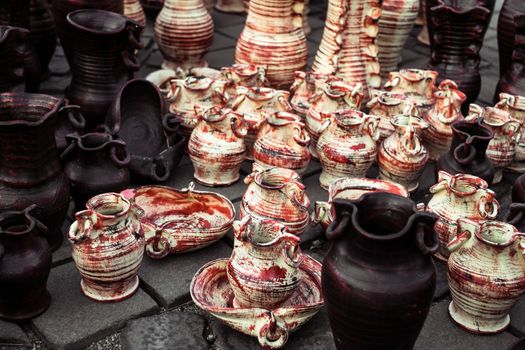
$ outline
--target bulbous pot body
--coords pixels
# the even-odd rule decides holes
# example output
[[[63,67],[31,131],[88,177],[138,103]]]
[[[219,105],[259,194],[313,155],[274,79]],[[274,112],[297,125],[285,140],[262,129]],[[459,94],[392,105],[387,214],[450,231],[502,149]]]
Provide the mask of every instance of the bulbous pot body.
[[[305,118],[310,106],[310,99],[321,85],[328,80],[340,80],[333,75],[323,74],[316,74],[311,72],[297,71],[294,74],[295,79],[290,89],[292,96],[290,100],[290,103],[294,111],[303,118]]]
[[[143,27],[146,27],[146,19],[144,11],[141,4],[139,0],[125,0],[123,1],[124,7],[124,15],[129,18],[130,18],[136,22]]]
[[[232,101],[237,97],[237,88],[241,86],[248,87],[265,87],[268,83],[266,77],[266,66],[262,65],[244,64],[234,64],[230,67],[222,67],[220,72],[223,79],[227,80],[228,82],[225,92]]]
[[[431,109],[435,102],[434,96],[434,92],[436,89],[436,81],[438,76],[437,72],[431,70],[411,69],[403,69],[397,72],[390,72],[388,81],[384,85],[384,89],[396,94],[404,94],[407,101],[415,104],[418,109],[420,116],[423,116]]]
[[[522,123],[522,127],[525,122],[525,96],[513,95],[501,92],[499,96],[500,100],[495,106],[497,108],[507,112],[515,119]],[[519,137],[516,141],[514,161],[506,167],[506,170],[521,173],[525,172],[525,141],[523,136],[523,132],[519,132]]]
[[[30,39],[39,60],[42,79],[49,76],[49,64],[56,48],[57,38],[56,28],[51,10],[50,5],[46,0],[31,0],[30,5]]]

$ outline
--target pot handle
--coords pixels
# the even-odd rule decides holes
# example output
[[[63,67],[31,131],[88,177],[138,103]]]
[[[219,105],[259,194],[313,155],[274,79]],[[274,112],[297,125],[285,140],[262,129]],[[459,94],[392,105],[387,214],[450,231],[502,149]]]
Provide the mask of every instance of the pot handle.
[[[302,211],[307,211],[310,206],[310,201],[306,194],[304,190],[302,190],[302,200],[299,199],[296,191],[293,191],[291,196],[290,198],[293,204],[297,207]]]
[[[179,128],[181,123],[181,120],[178,115],[171,113],[166,113],[162,118],[162,125],[164,129],[168,134],[172,134],[178,131]]]
[[[311,226],[314,226],[320,223],[325,224],[323,225],[328,225],[329,221],[329,217],[330,205],[328,202],[318,201],[317,200],[314,204],[314,209],[310,217],[310,222]]]
[[[138,71],[140,68],[140,63],[134,54],[128,51],[123,51],[121,54],[121,61],[124,66],[127,70],[131,72]]]
[[[488,196],[483,196],[479,199],[478,204],[478,211],[482,218],[487,219],[495,219],[499,211],[499,204],[495,198],[494,195],[489,194]]]
[[[272,311],[268,310],[267,313],[268,321],[261,326],[257,332],[257,336],[259,343],[263,348],[268,349],[279,349],[284,346],[288,339],[288,333],[287,329],[279,325],[275,316]]]
[[[170,176],[171,174],[171,170],[170,170],[168,161],[163,158],[164,157],[160,157],[155,159],[154,159],[151,167],[150,174],[153,179],[158,182],[163,182],[167,180]],[[159,169],[164,169],[164,171],[160,170],[160,172]]]
[[[295,142],[301,146],[305,147],[309,145],[311,141],[311,140],[304,128],[298,125],[294,125],[294,133],[293,138]]]
[[[31,215],[31,212],[39,207],[35,204],[33,204],[29,206],[24,210],[24,215],[25,213],[26,217],[30,217],[31,219],[35,224],[36,229],[41,233],[46,234],[49,230],[47,226],[34,216]]]
[[[433,225],[429,225],[422,222],[418,222],[416,228],[416,239],[417,245],[420,251],[425,255],[431,255],[437,252],[439,248],[439,240],[437,239],[437,235],[433,229]]]
[[[149,257],[153,259],[161,259],[165,257],[169,254],[170,250],[170,245],[168,239],[162,234],[164,230],[165,226],[166,226],[172,222],[168,221],[160,227],[155,230],[155,235],[147,239],[145,243],[146,248],[146,252]],[[161,249],[157,248],[161,247]]]
[[[283,233],[280,237],[284,244],[282,252],[282,256],[284,257],[286,264],[293,268],[298,268],[301,264],[304,259],[304,255],[301,253],[299,243],[300,245],[300,238],[290,233]]]
[[[462,165],[466,165],[473,161],[477,154],[475,147],[472,146],[468,141],[466,142],[461,144],[456,147],[453,152],[453,157],[456,162]],[[463,150],[467,150],[468,152],[467,156],[465,157],[461,157],[459,153],[459,152]]]
[[[86,125],[86,121],[81,112],[80,111],[80,106],[78,105],[65,105],[60,108],[58,112],[60,114],[64,113],[66,114],[69,121],[74,128],[80,130],[84,129]]]
[[[181,90],[181,87],[177,84],[177,80],[176,79],[172,79],[171,81],[170,79],[169,85],[168,92],[166,96],[167,101],[171,103],[175,102],[180,94]]]
[[[338,218],[331,223],[328,227],[325,232],[326,238],[329,240],[335,240],[342,236],[343,233],[346,228],[350,222],[351,214],[349,211],[343,211],[340,216],[342,218]]]
[[[447,244],[448,249],[451,253],[455,251],[465,244],[472,236],[471,230],[475,231],[479,230],[479,226],[475,223],[467,219],[461,218],[457,220],[457,232],[455,237]]]
[[[301,84],[305,83],[306,76],[306,73],[303,71],[295,71],[294,74],[294,81],[289,90],[291,93],[295,93]]]
[[[96,215],[93,211],[88,209],[75,214],[76,220],[70,228],[68,235],[69,240],[74,244],[87,239],[91,234],[97,219]]]
[[[78,145],[75,138],[74,140],[74,137],[72,141],[60,155],[60,157],[62,161],[66,161],[70,159],[77,150],[77,147]]]
[[[412,156],[420,153],[422,149],[422,146],[420,141],[413,127],[410,127],[409,132],[404,135],[403,136],[400,141],[400,147],[404,153],[405,153]]]
[[[239,138],[243,138],[247,135],[248,131],[248,129],[243,119],[243,115],[239,113],[235,112],[231,112],[236,116],[232,117],[230,121],[231,123],[231,128],[234,134]]]
[[[119,167],[124,167],[128,165],[130,163],[131,157],[129,153],[126,148],[124,143],[119,142],[117,143],[112,145],[110,149],[110,158],[115,165]],[[124,153],[124,159],[120,159],[118,153],[120,145],[121,149]]]
[[[278,101],[283,107],[285,112],[293,113],[293,109],[288,100],[285,96],[281,95],[279,95],[277,99]]]
[[[250,225],[251,221],[251,216],[247,215],[240,219],[241,220],[234,221],[233,226],[233,230],[235,238],[242,242],[247,242],[251,233]]]

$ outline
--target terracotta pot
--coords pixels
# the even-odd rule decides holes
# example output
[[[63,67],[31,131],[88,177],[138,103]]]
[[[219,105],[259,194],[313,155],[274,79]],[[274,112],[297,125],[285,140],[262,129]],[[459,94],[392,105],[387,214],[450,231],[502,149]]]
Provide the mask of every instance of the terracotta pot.
[[[67,98],[74,104],[80,105],[87,122],[88,128],[92,129],[103,122],[108,108],[122,86],[133,77],[133,71],[138,70],[140,66],[135,56],[135,50],[143,46],[139,41],[143,27],[123,16],[112,12],[97,10],[78,10],[68,14],[67,19],[72,31],[77,39],[73,42],[74,56],[72,63],[72,78],[71,83],[66,92]]]
[[[451,124],[456,121],[464,119],[461,109],[461,105],[466,99],[466,95],[458,90],[457,84],[450,80],[444,80],[439,85],[438,90],[434,92],[434,95],[436,103],[428,113],[424,115],[424,119],[430,127],[422,131],[422,139],[426,149],[428,150],[430,159],[435,160],[444,154],[449,150],[452,143],[452,131]]]
[[[271,168],[265,170],[257,169],[251,174],[246,177],[244,181],[248,186],[241,200],[239,217],[250,216],[257,219],[270,219],[275,220],[285,225],[288,232],[297,235],[301,235],[304,231],[309,220],[308,208],[310,207],[310,202],[305,189],[298,174],[292,170],[281,168]]]
[[[129,18],[130,18],[136,22],[143,27],[146,27],[146,19],[144,11],[141,4],[139,0],[124,0],[124,15]]]
[[[428,313],[435,288],[436,273],[431,254],[437,251],[439,245],[436,233],[432,229],[437,218],[432,214],[418,211],[414,203],[410,199],[387,193],[368,193],[356,201],[336,199],[333,203],[337,219],[326,231],[327,238],[334,242],[323,260],[322,279],[323,293],[337,349],[412,349]]]
[[[277,112],[268,116],[261,126],[256,140],[254,144],[253,153],[255,162],[263,168],[280,167],[294,170],[299,174],[304,173],[310,161],[310,153],[308,149],[310,138],[305,130],[305,125],[301,122],[301,118],[294,114],[286,112]]]
[[[5,211],[0,213],[0,318],[14,322],[28,320],[42,313],[49,307],[51,300],[50,295],[46,288],[47,281],[51,266],[52,257],[49,245],[44,237],[47,231],[47,227],[31,215],[31,211],[37,208],[35,204],[22,211]]]
[[[515,119],[519,121],[523,124],[525,123],[525,97],[521,96],[511,95],[504,93],[500,93],[500,100],[495,107],[509,113]],[[506,167],[506,170],[521,173],[525,172],[525,141],[521,132],[520,137],[517,141],[516,146],[516,151],[514,159],[510,165]]]
[[[284,225],[272,220],[256,220],[248,215],[239,221],[233,223],[235,240],[233,251],[227,267],[228,280],[235,296],[233,300],[233,306],[237,308],[257,307],[269,309],[277,307],[285,301],[295,290],[299,286],[301,275],[299,268],[303,258],[299,245],[300,238],[287,232]]]
[[[408,191],[412,192],[416,190],[419,185],[418,180],[422,173],[428,160],[428,153],[422,143],[419,135],[423,129],[428,127],[427,123],[420,118],[407,115],[399,115],[393,118],[391,122],[395,129],[394,133],[384,140],[380,147],[378,154],[379,178],[396,182],[406,187]]]
[[[81,287],[83,294],[94,300],[106,302],[123,300],[133,295],[138,288],[139,280],[137,274],[143,258],[144,246],[140,221],[142,210],[117,193],[104,193],[91,198],[86,204],[87,209],[76,213],[76,220],[69,229],[69,239],[73,245],[72,256],[81,275]]]
[[[267,79],[272,87],[278,89],[288,89],[294,81],[294,71],[305,70],[307,63],[307,50],[306,39],[302,27],[303,0],[251,0],[245,27],[239,37],[237,43],[234,62],[248,64],[267,65]]]
[[[266,66],[246,64],[235,64],[230,67],[222,67],[220,71],[221,78],[227,80],[228,82],[226,93],[232,101],[237,95],[237,87],[241,86],[248,87],[262,87],[267,85],[266,74]]]
[[[379,135],[377,130],[379,122],[379,118],[374,116],[370,116],[358,111],[352,110],[342,110],[328,114],[324,114],[327,121],[318,141],[317,146],[317,154],[322,166],[322,172],[319,179],[321,187],[327,190],[330,184],[341,178],[353,177],[354,178],[364,178],[368,170],[375,160],[377,152],[376,140],[378,139]]]
[[[207,186],[215,186],[228,185],[237,181],[241,175],[239,173],[241,165],[245,159],[246,149],[244,141],[247,131],[242,115],[225,108],[213,107],[205,111],[199,116],[200,120],[191,135],[188,145],[188,153],[195,169],[194,176],[197,181]]]
[[[489,189],[486,181],[476,176],[465,174],[461,174],[451,175],[443,171],[439,171],[438,176],[438,182],[429,189],[432,196],[426,207],[427,210],[436,214],[439,218],[434,227],[439,237],[440,243],[440,247],[437,257],[443,260],[447,260],[450,254],[446,245],[456,237],[457,227],[456,221],[460,218],[465,218],[476,222],[480,222],[486,220],[495,219],[499,210],[499,204],[493,191]]]
[[[392,93],[401,93],[405,95],[407,100],[415,104],[419,111],[419,115],[423,116],[431,109],[435,102],[434,93],[436,89],[436,81],[438,76],[437,72],[429,70],[411,69],[403,69],[398,72],[391,72],[389,79],[384,86],[385,90],[389,91]]]
[[[510,323],[509,311],[525,291],[525,263],[524,250],[519,241],[525,234],[519,232],[512,225],[496,221],[488,221],[481,223],[476,223],[461,217],[458,221],[458,236],[448,244],[451,254],[448,261],[448,279],[453,301],[449,304],[449,313],[453,321],[468,331],[478,334],[492,334],[502,332]]]
[[[193,67],[205,67],[208,63],[203,59],[213,41],[213,37],[214,27],[212,19],[205,7],[203,0],[166,0],[163,7],[156,20],[155,25],[155,38],[159,48],[164,58],[163,68],[175,69],[179,68],[186,72]]]
[[[246,12],[247,9],[245,8],[244,1],[242,0],[217,0],[217,2],[215,5],[215,9],[221,12],[230,13],[242,13]]]
[[[0,209],[23,210],[34,203],[42,210],[37,217],[47,226],[48,230],[46,237],[52,249],[57,249],[61,244],[63,238],[61,230],[66,214],[70,198],[69,181],[63,172],[63,168],[57,153],[56,142],[54,132],[60,118],[64,118],[60,110],[65,104],[64,100],[41,94],[11,93],[0,94]]]
[[[500,75],[504,75],[512,63],[512,56],[515,46],[516,24],[514,21],[514,17],[518,15],[525,15],[525,3],[519,0],[505,0],[501,8],[498,18],[497,30],[498,48],[499,59]]]
[[[82,210],[89,198],[102,193],[109,192],[118,192],[124,190],[129,185],[130,179],[130,174],[127,166],[130,161],[130,156],[126,149],[126,144],[122,140],[114,139],[109,133],[88,133],[81,136],[73,135],[68,136],[69,145],[62,155],[62,158],[67,161],[65,168],[65,174],[69,178],[71,185],[71,193],[75,203],[76,210]]]
[[[310,98],[316,93],[319,88],[321,88],[326,81],[341,80],[332,75],[318,74],[311,73],[313,72],[295,71],[295,79],[293,84],[290,88],[291,96],[290,103],[294,111],[303,118],[306,118],[306,115],[310,106]]]
[[[311,138],[310,151],[313,157],[317,158],[317,142],[319,138],[324,121],[321,112],[326,113],[331,113],[340,110],[346,110],[348,109],[359,110],[363,99],[363,90],[360,84],[352,86],[338,80],[328,80],[325,82],[321,82],[314,95],[309,99],[310,105],[306,117],[306,127]]]
[[[329,0],[327,14],[323,36],[312,66],[312,71],[316,73],[333,74],[350,84],[362,84],[365,98],[368,98],[368,88],[379,88],[381,84],[380,67],[378,60],[378,46],[374,43],[379,30],[377,23],[381,13],[380,0],[358,0],[351,3],[345,0]]]
[[[55,25],[51,11],[51,7],[47,0],[31,0],[30,5],[30,28],[30,39],[39,61],[41,74],[41,78],[47,78],[49,75],[49,63],[55,51],[57,40],[57,34]]]

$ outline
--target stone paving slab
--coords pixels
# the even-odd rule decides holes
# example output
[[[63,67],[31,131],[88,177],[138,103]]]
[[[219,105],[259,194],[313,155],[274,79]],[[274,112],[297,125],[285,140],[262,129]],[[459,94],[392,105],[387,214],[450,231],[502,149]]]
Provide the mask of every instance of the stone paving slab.
[[[11,349],[16,347],[19,348],[26,348],[30,346],[30,341],[25,333],[17,324],[1,320],[0,321],[0,349],[7,348]]]
[[[525,296],[522,296],[520,300],[516,304],[511,311],[510,315],[511,319],[511,327],[510,331],[515,335],[521,337],[525,337]]]

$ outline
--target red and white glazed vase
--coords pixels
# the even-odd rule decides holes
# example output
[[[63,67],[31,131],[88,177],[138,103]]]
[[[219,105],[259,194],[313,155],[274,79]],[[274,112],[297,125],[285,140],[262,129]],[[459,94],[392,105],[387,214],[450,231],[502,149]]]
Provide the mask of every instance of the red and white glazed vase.
[[[306,118],[306,115],[310,106],[310,99],[317,91],[322,84],[328,80],[341,80],[332,75],[320,74],[316,74],[311,72],[297,71],[295,73],[295,79],[293,85],[289,88],[292,95],[290,102],[294,111],[303,118]]]
[[[428,127],[427,123],[420,118],[407,115],[399,115],[393,118],[391,122],[395,129],[394,133],[384,140],[380,147],[378,154],[379,176],[380,179],[389,180],[400,184],[406,187],[409,192],[415,191],[419,185],[418,180],[421,175],[428,160],[428,153],[422,143],[419,135],[423,129]]]
[[[300,117],[294,114],[286,112],[275,112],[267,117],[261,126],[256,140],[254,144],[253,153],[255,162],[263,168],[280,167],[293,170],[300,174],[304,173],[310,161],[311,156],[308,147],[310,140]]]
[[[75,213],[76,220],[69,229],[69,239],[72,243],[72,255],[76,265],[82,277],[81,284],[82,291],[87,297],[99,301],[120,301],[133,295],[139,286],[139,279],[137,275],[143,258],[144,250],[144,243],[140,220],[144,211],[118,193],[104,193],[91,198],[86,204],[87,210]]]
[[[203,67],[208,65],[204,58],[213,41],[214,26],[212,18],[206,9],[203,0],[165,0],[164,5],[156,20],[154,29],[156,42],[165,60],[162,67],[175,70],[179,68],[186,71],[194,67]]]
[[[424,115],[424,119],[429,125],[428,129],[424,130],[422,133],[423,142],[428,151],[431,160],[435,160],[449,151],[452,143],[452,131],[451,124],[456,121],[464,119],[461,109],[461,105],[466,99],[466,95],[458,90],[457,84],[450,80],[444,80],[439,85],[438,90],[434,92],[435,104],[428,113]]]
[[[461,174],[451,175],[443,171],[439,171],[438,176],[438,182],[429,189],[432,196],[426,207],[426,210],[435,213],[439,218],[434,227],[435,230],[439,237],[440,244],[440,248],[436,256],[441,260],[447,260],[450,255],[447,246],[450,241],[456,237],[457,227],[457,219],[464,218],[477,222],[496,219],[499,209],[499,204],[493,191],[489,189],[486,181],[476,176],[467,174]]]
[[[449,313],[453,321],[468,331],[478,334],[493,334],[501,332],[509,326],[510,322],[509,311],[525,291],[525,261],[523,239],[525,234],[519,233],[515,227],[507,223],[496,221],[489,221],[478,223],[460,217],[458,221],[458,235],[448,245],[451,254],[448,260],[448,280],[452,296],[452,301],[449,306]]]
[[[317,144],[317,154],[322,166],[322,172],[319,179],[321,187],[327,190],[330,185],[338,179],[350,177],[357,178],[366,177],[366,172],[375,161],[377,153],[377,149],[376,142],[379,136],[378,131],[379,118],[374,116],[367,115],[362,112],[353,110],[344,110],[325,115],[327,120],[325,127],[321,134]]]
[[[241,86],[248,87],[263,87],[267,85],[266,74],[266,66],[261,65],[243,64],[235,64],[230,67],[222,67],[220,72],[223,79],[228,81],[226,93],[232,101],[237,95],[237,87]]]
[[[500,100],[495,107],[509,112],[511,116],[521,122],[522,124],[525,123],[525,96],[513,95],[505,93],[500,93],[499,96]],[[521,137],[517,140],[515,156],[513,161],[506,169],[514,172],[521,173],[525,173],[525,140],[521,132]]]
[[[245,26],[237,42],[235,56],[235,62],[239,64],[267,65],[267,78],[271,86],[277,89],[288,89],[294,81],[294,71],[305,70],[307,63],[307,51],[306,38],[303,31],[303,14],[304,0],[251,0]]]
[[[419,115],[423,116],[431,109],[435,102],[434,93],[436,89],[436,81],[438,76],[437,72],[429,70],[413,69],[403,69],[397,72],[390,72],[389,79],[384,85],[384,89],[393,93],[401,93],[405,94],[407,100],[415,103],[419,111]]]
[[[125,0],[123,1],[124,9],[124,15],[129,18],[130,18],[138,23],[143,27],[145,28],[146,26],[146,19],[144,11],[141,4],[139,0]]]
[[[219,186],[232,184],[238,180],[240,176],[239,172],[241,165],[245,159],[246,149],[244,141],[247,131],[242,115],[228,109],[215,106],[203,111],[199,116],[200,120],[191,135],[188,145],[188,153],[194,167],[194,176],[197,181],[208,186]]]
[[[300,235],[304,232],[309,220],[309,215],[308,210],[310,206],[310,201],[306,192],[305,187],[297,173],[293,170],[281,168],[272,168],[264,170],[254,166],[255,171],[243,180],[248,186],[242,198],[240,206],[240,219],[248,215],[257,219],[272,219],[280,222],[286,226],[288,232],[296,235]]]
[[[329,80],[321,84],[314,95],[309,99],[310,105],[306,117],[306,127],[311,138],[310,151],[313,157],[317,158],[317,141],[319,138],[324,121],[321,113],[331,113],[340,110],[348,110],[346,109],[360,110],[363,97],[363,92],[362,85],[358,84],[354,86],[349,85],[339,80]]]
[[[301,272],[299,268],[303,258],[299,245],[300,238],[286,231],[286,227],[282,224],[272,220],[259,220],[247,216],[239,221],[235,221],[233,225],[235,239],[233,251],[227,267],[227,275],[234,294],[233,306],[237,308],[264,308],[270,310],[279,306],[292,294],[299,285],[301,278]]]

